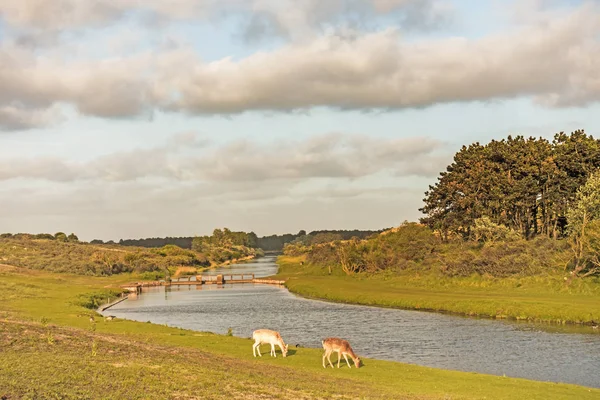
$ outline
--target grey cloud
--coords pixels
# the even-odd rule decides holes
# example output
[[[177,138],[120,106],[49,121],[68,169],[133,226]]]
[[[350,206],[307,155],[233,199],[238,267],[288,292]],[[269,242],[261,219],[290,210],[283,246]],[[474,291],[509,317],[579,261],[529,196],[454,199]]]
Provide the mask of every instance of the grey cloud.
[[[158,179],[166,181],[233,182],[299,181],[315,178],[347,178],[354,179],[371,175],[384,171],[390,171],[398,176],[409,175],[435,175],[427,169],[415,168],[414,164],[424,163],[429,164],[442,144],[430,138],[408,139],[386,139],[357,135],[330,134],[313,137],[303,141],[280,142],[273,145],[263,145],[243,140],[223,145],[212,146],[192,135],[176,137],[165,146],[148,149],[140,149],[106,155],[87,162],[72,162],[49,158],[9,160],[0,161],[0,180],[20,179],[42,179],[50,181],[86,181],[93,180],[121,182],[148,179]]]
[[[253,230],[260,235],[318,229],[376,229],[398,224],[403,220],[418,218],[419,197],[414,194],[425,189],[385,188],[364,188],[364,192],[378,194],[351,196],[347,195],[361,189],[349,189],[346,195],[339,189],[315,191],[290,190],[278,183],[263,185],[229,185],[217,182],[210,185],[196,184],[154,185],[138,182],[112,182],[105,185],[85,184],[64,186],[57,190],[50,186],[42,188],[0,189],[0,206],[4,210],[3,229],[7,231],[54,232],[59,230],[77,233],[84,240],[99,238],[107,240],[131,237],[174,236],[208,234],[216,227],[227,226],[235,230]]]
[[[231,144],[218,149],[212,153],[194,161],[193,173],[212,180],[261,181],[276,179],[343,178],[357,178],[371,175],[386,170],[393,170],[400,174],[407,171],[412,162],[425,162],[431,153],[442,145],[438,142],[429,138],[413,139],[385,139],[355,135],[330,134],[314,137],[302,142],[281,142],[271,146],[263,146],[245,141]]]
[[[35,57],[32,53],[8,45],[0,48],[0,123],[6,130],[45,126],[57,122],[58,106],[63,103],[72,104],[83,114],[104,117],[129,117],[150,114],[154,106],[150,97],[150,78],[147,72],[151,67],[145,55],[95,62],[78,62],[66,64],[58,59],[54,60],[47,57]]]
[[[39,126],[53,122],[51,118],[40,118],[48,109],[59,104],[71,104],[83,114],[108,118],[151,117],[155,109],[194,114],[234,114],[255,110],[288,112],[322,106],[340,109],[380,110],[389,111],[452,102],[488,101],[526,96],[543,105],[553,107],[580,106],[600,101],[600,84],[597,72],[600,61],[600,10],[590,2],[559,16],[550,13],[535,24],[507,33],[475,39],[458,38],[432,39],[410,42],[402,41],[397,30],[390,29],[365,35],[346,30],[339,34],[328,34],[303,42],[290,43],[274,51],[256,53],[240,60],[228,58],[212,62],[202,62],[190,48],[165,49],[156,53],[145,53],[94,62],[73,61],[66,63],[63,55],[40,57],[29,51],[5,44],[0,49],[0,109],[4,109],[4,130]],[[384,9],[398,3],[406,9],[412,2],[392,2],[379,4]],[[19,101],[18,113],[5,111]],[[329,163],[332,171],[340,167]],[[294,17],[286,16],[290,25]]]
[[[54,124],[62,119],[61,113],[56,108],[40,109],[28,109],[21,107],[13,106],[9,105],[3,106],[0,105],[0,131],[24,130],[45,127],[45,126]]]
[[[526,27],[515,32],[476,39],[452,38],[408,43],[400,41],[396,31],[389,30],[350,39],[332,35],[322,37],[306,45],[290,45],[270,53],[260,53],[238,61],[227,59],[205,64],[200,63],[189,75],[173,84],[181,96],[176,102],[165,102],[165,106],[174,110],[185,110],[191,113],[237,113],[249,110],[285,110],[327,106],[343,109],[377,109],[390,110],[460,101],[482,101],[530,96],[557,106],[587,104],[598,100],[600,95],[595,67],[600,61],[600,14],[598,7],[588,4],[569,14],[543,24]]]

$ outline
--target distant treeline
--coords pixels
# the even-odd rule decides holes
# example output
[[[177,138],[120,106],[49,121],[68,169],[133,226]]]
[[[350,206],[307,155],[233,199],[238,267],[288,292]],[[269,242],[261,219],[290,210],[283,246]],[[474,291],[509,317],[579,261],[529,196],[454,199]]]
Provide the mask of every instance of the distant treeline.
[[[234,245],[242,245],[253,248],[259,248],[265,251],[282,251],[285,245],[298,239],[300,239],[305,243],[316,241],[317,242],[325,242],[333,240],[348,240],[354,237],[362,239],[383,231],[383,229],[375,231],[371,230],[318,230],[308,233],[302,230],[295,234],[271,235],[258,238],[254,232],[247,233],[243,232],[233,232],[226,228],[223,230],[215,230],[212,237],[220,238],[224,236],[230,239]],[[133,246],[151,248],[162,247],[166,245],[175,245],[182,248],[192,249],[195,237],[167,237],[165,238],[127,239],[122,239],[117,243],[123,246]],[[96,244],[111,244],[115,242],[105,242],[96,239],[90,242]]]
[[[73,233],[67,236],[64,232],[58,232],[54,234],[44,233],[35,234],[25,233],[18,233],[14,234],[10,233],[4,233],[0,234],[0,239],[15,239],[22,240],[35,239],[39,239],[56,240],[62,242],[79,242],[79,238]]]
[[[117,243],[123,246],[132,246],[150,248],[157,248],[162,247],[166,245],[175,245],[182,248],[191,249],[192,245],[193,237],[168,237],[164,238],[156,238],[134,239],[122,239]],[[101,240],[95,239],[91,243],[101,244],[105,243]]]

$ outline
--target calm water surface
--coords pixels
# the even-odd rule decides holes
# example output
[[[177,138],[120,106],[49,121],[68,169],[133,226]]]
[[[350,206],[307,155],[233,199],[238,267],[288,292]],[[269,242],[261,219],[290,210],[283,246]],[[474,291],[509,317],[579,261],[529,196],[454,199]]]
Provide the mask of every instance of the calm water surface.
[[[478,372],[547,381],[574,383],[594,387],[600,387],[600,334],[587,327],[579,330],[588,334],[575,333],[567,328],[467,318],[431,313],[337,304],[300,298],[279,287],[256,284],[234,284],[218,288],[214,285],[149,288],[136,298],[127,300],[106,311],[118,317],[223,334],[231,327],[235,336],[250,337],[253,329],[268,328],[278,330],[289,346],[320,347],[320,339],[329,336],[339,336],[349,340],[357,354],[367,357],[397,361],[447,369]],[[255,273],[257,278],[272,275],[277,271],[274,257],[265,257],[251,262],[218,269],[210,273]]]

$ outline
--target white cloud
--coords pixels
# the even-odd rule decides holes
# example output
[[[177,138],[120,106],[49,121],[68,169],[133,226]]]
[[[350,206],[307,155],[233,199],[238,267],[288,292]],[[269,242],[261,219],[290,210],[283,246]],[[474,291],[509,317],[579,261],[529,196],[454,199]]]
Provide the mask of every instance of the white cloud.
[[[481,101],[529,96],[560,106],[585,104],[600,100],[596,68],[600,60],[600,14],[596,7],[586,6],[549,24],[530,26],[517,31],[473,40],[457,38],[403,42],[394,29],[351,38],[328,35],[307,44],[292,44],[268,53],[258,53],[237,61],[225,59],[209,63],[198,63],[174,81],[160,81],[179,94],[176,101],[166,103],[170,109],[187,111],[191,113],[237,113],[249,110],[288,110],[325,106],[346,109],[397,109],[429,106],[434,104],[461,101]]]
[[[6,160],[0,161],[0,180],[21,179],[39,179],[58,182],[93,181],[110,181],[121,182],[152,179],[166,179],[170,181],[221,182],[233,182],[300,181],[315,178],[348,178],[353,179],[372,175],[385,171],[401,176],[434,176],[447,163],[447,158],[440,158],[434,153],[442,145],[437,141],[427,138],[399,139],[386,139],[357,135],[332,134],[317,136],[301,141],[289,141],[268,145],[242,140],[219,146],[212,146],[191,134],[177,136],[163,147],[140,149],[106,155],[87,162],[70,162],[52,157]]]
[[[429,106],[442,103],[480,101],[528,97],[543,105],[553,107],[584,106],[600,100],[600,79],[597,72],[600,62],[600,10],[593,3],[586,3],[578,8],[559,14],[550,11],[533,19],[533,23],[508,32],[476,39],[458,38],[403,40],[397,29],[366,33],[349,30],[333,32],[305,41],[288,43],[275,50],[258,52],[241,59],[226,58],[211,62],[204,62],[191,47],[170,48],[96,60],[71,59],[61,52],[42,54],[6,43],[0,47],[0,110],[0,124],[5,130],[39,126],[54,122],[47,110],[62,104],[72,104],[81,114],[109,118],[150,117],[155,109],[194,114],[235,114],[253,110],[286,111],[325,107],[340,109],[391,110]],[[324,8],[323,2],[306,1],[305,5],[315,9],[301,11],[297,17],[289,10],[281,9],[285,25],[307,26],[333,12]],[[35,2],[24,2],[25,11],[7,15],[15,21],[36,21],[46,15],[27,11]],[[410,7],[413,2],[384,1],[371,4],[383,12],[390,7]],[[111,3],[110,10],[95,16],[113,15],[112,7],[127,9],[141,3],[123,0]],[[79,11],[74,4],[73,16],[58,21],[87,21],[88,8]],[[172,8],[200,13],[199,4],[182,0]],[[254,0],[253,6],[258,10],[270,10],[274,2]],[[148,2],[145,6],[168,14],[163,2]]]

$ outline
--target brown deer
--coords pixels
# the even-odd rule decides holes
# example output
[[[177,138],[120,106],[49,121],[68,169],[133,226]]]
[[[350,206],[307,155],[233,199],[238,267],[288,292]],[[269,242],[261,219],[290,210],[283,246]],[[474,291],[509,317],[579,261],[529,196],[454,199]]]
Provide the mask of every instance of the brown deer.
[[[279,346],[284,357],[288,356],[287,355],[288,349],[288,345],[285,344],[282,338],[278,332],[272,330],[264,329],[254,330],[252,337],[255,342],[253,346],[253,354],[256,358],[256,351],[261,358],[262,356],[259,345],[264,344],[271,344],[271,356],[276,357],[275,344]]]
[[[338,338],[334,338],[330,337],[322,340],[322,344],[325,351],[323,358],[323,367],[326,368],[325,360],[326,358],[333,369],[333,365],[330,358],[331,353],[335,351],[338,353],[338,363],[337,367],[340,368],[340,361],[343,355],[347,363],[349,368],[352,368],[348,360],[347,355],[350,355],[354,362],[356,368],[359,368],[361,360],[354,352],[351,347],[348,341]]]

